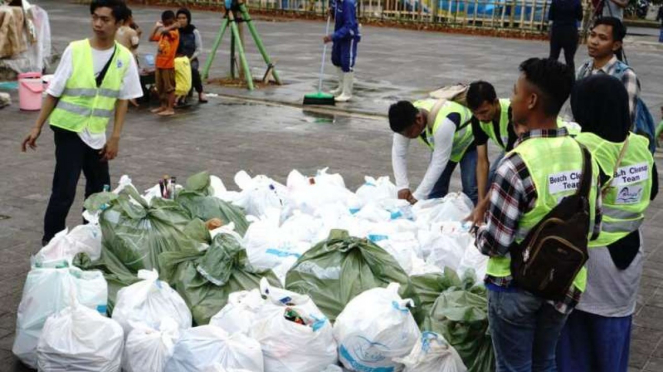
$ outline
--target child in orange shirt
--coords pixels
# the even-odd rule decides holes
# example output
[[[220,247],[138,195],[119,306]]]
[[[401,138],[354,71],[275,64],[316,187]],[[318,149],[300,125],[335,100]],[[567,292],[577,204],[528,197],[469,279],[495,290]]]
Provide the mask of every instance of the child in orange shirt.
[[[152,112],[162,116],[169,116],[174,114],[175,88],[175,78],[174,61],[179,42],[179,34],[178,29],[180,26],[173,11],[168,10],[163,12],[161,16],[161,22],[157,22],[150,36],[150,41],[158,41],[158,50],[156,58],[156,70],[155,77],[157,89],[159,93],[161,102],[159,108],[152,110]]]

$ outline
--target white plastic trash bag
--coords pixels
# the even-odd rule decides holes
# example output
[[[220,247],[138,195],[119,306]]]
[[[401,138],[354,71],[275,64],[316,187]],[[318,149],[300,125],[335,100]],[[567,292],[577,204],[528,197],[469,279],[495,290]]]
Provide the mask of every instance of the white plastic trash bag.
[[[457,221],[461,221],[469,216],[473,209],[472,201],[465,194],[459,193],[450,193],[442,199],[430,199],[417,202],[413,207],[413,211],[417,223],[421,226],[432,223],[438,222]]]
[[[398,191],[395,185],[390,180],[388,176],[380,177],[376,179],[372,177],[366,176],[365,179],[365,183],[357,189],[356,194],[360,201],[362,206],[372,202],[376,202],[385,199],[396,199],[398,195]]]
[[[267,301],[261,308],[250,333],[262,346],[266,372],[320,372],[329,365],[337,363],[337,350],[331,324],[308,296],[269,286],[267,280],[263,278],[261,282],[261,292],[267,296]]]
[[[37,349],[38,367],[39,371],[60,372],[72,371],[107,372],[120,372],[124,336],[122,327],[115,321],[101,315],[96,311],[88,308],[74,301],[74,305],[66,308],[59,313],[48,318],[44,326]]]
[[[343,180],[341,176],[337,174],[331,175],[326,174],[326,169],[322,169],[315,177],[306,177],[294,169],[289,175],[287,180],[288,196],[286,203],[286,218],[295,210],[299,210],[304,213],[312,215],[323,206],[331,204],[339,205],[344,209],[349,212],[349,205],[354,203],[357,199],[356,195],[346,188]]]
[[[467,369],[456,350],[439,334],[432,332],[423,332],[420,340],[418,341],[409,355],[403,358],[397,358],[396,361],[406,366],[403,372],[465,372]]]
[[[270,209],[280,210],[283,206],[284,202],[287,197],[287,188],[283,185],[263,175],[259,175],[251,178],[248,173],[242,170],[236,174],[234,180],[238,187],[242,190],[237,197],[233,200],[233,204],[242,207],[245,211],[247,215],[252,215],[258,217],[262,216]]]
[[[471,241],[466,248],[458,266],[457,274],[463,277],[468,270],[473,270],[475,274],[477,281],[482,281],[486,274],[488,261],[488,256],[483,255],[476,246],[474,241]]]
[[[216,363],[213,365],[205,368],[203,372],[253,372],[245,369],[227,368],[223,367],[220,363]]]
[[[176,321],[180,330],[191,328],[192,322],[192,315],[185,302],[177,292],[169,287],[167,283],[159,280],[157,270],[139,270],[138,277],[143,280],[121,289],[117,295],[117,301],[112,316],[123,328],[127,335],[138,324],[144,324],[157,330],[162,317],[169,317]]]
[[[51,241],[36,254],[32,260],[36,263],[43,263],[64,260],[71,264],[77,253],[87,253],[92,261],[100,258],[101,254],[101,243],[102,237],[101,230],[98,224],[98,217],[95,222],[75,227],[70,231],[66,228],[62,231],[56,234]],[[93,216],[88,214],[89,218]]]
[[[462,224],[458,222],[448,222],[440,224],[434,224],[428,237],[421,242],[422,252],[429,252],[426,262],[441,268],[449,267],[455,271],[458,271],[459,266],[464,255],[465,255],[466,247],[474,241],[474,237],[469,232],[470,224]]]
[[[246,232],[242,242],[246,250],[249,261],[254,268],[261,270],[274,269],[279,266],[285,264],[284,271],[287,272],[290,268],[303,253],[311,247],[311,243],[296,241],[286,234],[281,233],[278,225],[279,215],[268,212],[263,219],[255,221],[250,225]]]
[[[255,321],[258,312],[265,302],[258,289],[248,291],[244,291],[234,292],[229,295],[228,302],[218,313],[211,318],[210,324],[221,328],[230,333],[239,332],[248,335],[251,327]]]
[[[418,259],[419,243],[415,235],[409,232],[405,232],[403,233],[392,233],[387,235],[373,234],[368,234],[368,239],[374,242],[394,257],[394,258],[408,275],[410,275],[414,268],[414,262]]]
[[[78,302],[101,314],[106,315],[108,294],[107,283],[100,271],[83,271],[74,267],[67,267],[66,262],[62,262],[62,267],[33,267],[27,276],[17,314],[16,336],[13,345],[12,352],[24,363],[33,368],[37,368],[37,345],[47,318],[72,305],[72,293],[76,296]]]
[[[241,333],[230,334],[218,327],[210,325],[191,328],[184,331],[175,346],[173,354],[166,366],[164,372],[200,372],[207,371],[216,365],[227,370],[242,369],[257,372],[263,372],[263,357],[260,345],[257,341]]]
[[[393,359],[407,356],[421,336],[419,329],[409,309],[414,303],[409,299],[403,299],[398,295],[399,283],[392,283],[386,288],[376,288],[365,291],[351,300],[337,318],[334,327],[334,336],[339,345],[339,358],[345,367],[354,371],[396,371],[399,367],[398,363]]]
[[[173,354],[174,346],[179,336],[178,323],[173,319],[169,317],[164,317],[161,321],[158,330],[143,324],[139,324],[128,334],[124,350],[122,365],[123,370],[127,372],[163,372],[167,362]]]

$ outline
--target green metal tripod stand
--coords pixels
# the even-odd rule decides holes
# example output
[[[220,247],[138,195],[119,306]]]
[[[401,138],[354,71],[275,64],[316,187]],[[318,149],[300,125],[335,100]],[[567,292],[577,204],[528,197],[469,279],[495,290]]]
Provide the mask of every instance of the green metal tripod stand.
[[[266,79],[271,73],[276,83],[281,85],[281,81],[275,68],[254,25],[246,7],[243,1],[239,0],[232,9],[227,9],[226,13],[216,38],[211,52],[206,61],[202,74],[202,79],[208,79],[209,70],[212,64],[223,37],[229,25],[231,30],[231,38],[232,46],[236,46],[239,54],[241,65],[247,84],[249,90],[254,90],[254,85],[253,80],[242,43],[239,30],[237,23],[242,22],[246,23],[254,41],[268,67],[265,76]],[[238,9],[242,16],[238,19],[236,15]],[[234,65],[234,59],[231,63]]]

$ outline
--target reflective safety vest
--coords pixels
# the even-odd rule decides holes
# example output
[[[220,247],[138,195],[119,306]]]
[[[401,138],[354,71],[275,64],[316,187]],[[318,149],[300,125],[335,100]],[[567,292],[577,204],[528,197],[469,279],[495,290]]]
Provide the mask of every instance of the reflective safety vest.
[[[499,125],[499,141],[498,138],[498,133],[495,133],[495,128],[492,121],[490,122],[483,122],[479,121],[479,125],[489,138],[491,138],[496,145],[506,151],[509,139],[508,129],[510,122],[508,112],[511,104],[510,99],[499,99],[500,110]]]
[[[648,147],[649,141],[646,137],[630,132],[627,149],[618,168],[615,169],[616,163],[624,143],[616,143],[607,141],[592,133],[583,132],[575,138],[587,146],[605,174],[611,175],[611,178],[603,188],[602,210],[603,214],[601,232],[597,240],[590,241],[590,247],[603,247],[612,244],[638,229],[644,220],[644,213],[650,202],[651,189],[653,180],[652,176],[654,160]]]
[[[67,81],[64,91],[50,117],[50,125],[74,132],[80,132],[87,128],[92,133],[104,133],[108,123],[113,114],[116,102],[119,95],[123,80],[132,56],[131,52],[122,45],[115,43],[115,51],[101,85],[97,87],[95,79],[93,64],[92,49],[88,40],[84,39],[70,43],[72,58],[72,75]]]
[[[537,196],[533,208],[520,217],[516,234],[516,243],[521,243],[531,229],[547,215],[563,198],[574,194],[580,186],[582,176],[583,158],[580,146],[574,139],[568,136],[549,138],[530,138],[521,143],[508,154],[515,153],[519,154],[526,166],[534,183]],[[510,255],[502,257],[490,257],[486,273],[495,277],[504,277],[511,276],[510,263]],[[595,187],[592,187],[589,194],[590,216],[590,229],[587,236],[591,236],[594,225],[597,192]],[[582,292],[586,286],[587,270],[583,267],[574,280],[574,286]],[[592,160],[592,179],[595,186],[599,170],[596,161]]]
[[[469,109],[455,102],[447,101],[439,111],[435,120],[432,126],[427,125],[425,131],[418,138],[420,142],[427,146],[433,151],[435,147],[434,136],[442,123],[449,114],[456,113],[460,114],[460,125],[456,127],[453,142],[450,160],[456,163],[460,162],[467,149],[474,143],[474,137],[472,131],[472,127],[470,122],[472,115]],[[437,101],[433,99],[427,99],[414,102],[415,107],[429,111],[433,109],[433,107]]]

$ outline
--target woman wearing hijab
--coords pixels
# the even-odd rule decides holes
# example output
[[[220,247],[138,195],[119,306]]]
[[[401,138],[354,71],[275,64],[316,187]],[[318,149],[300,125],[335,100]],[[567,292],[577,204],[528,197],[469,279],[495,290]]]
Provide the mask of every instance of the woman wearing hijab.
[[[180,26],[179,30],[180,40],[177,53],[183,55],[187,56],[190,60],[192,72],[192,85],[198,94],[200,103],[206,103],[208,102],[203,91],[202,82],[199,71],[199,63],[198,58],[202,51],[202,42],[200,34],[197,28],[191,24],[191,14],[189,10],[185,8],[181,8],[176,13]]]
[[[658,189],[657,173],[652,156],[648,149],[648,139],[629,131],[631,124],[627,92],[622,83],[612,76],[598,74],[578,81],[571,95],[571,105],[574,117],[583,129],[576,139],[588,148],[601,169],[602,205],[602,222],[601,233],[597,239],[589,242],[589,252],[587,285],[578,305],[568,319],[557,346],[557,367],[560,372],[600,371],[605,372],[626,372],[628,367],[631,326],[644,261],[641,235],[639,229],[650,201],[656,196]]]

